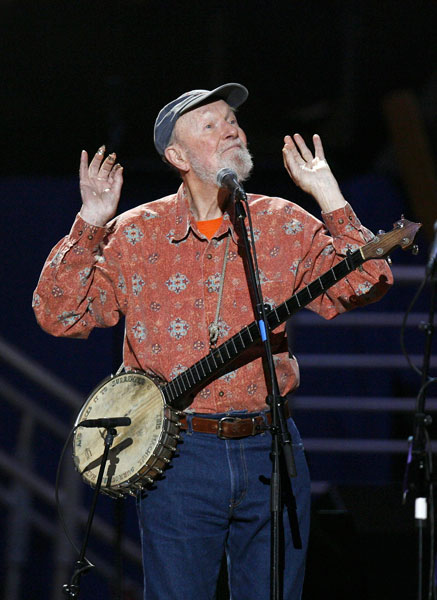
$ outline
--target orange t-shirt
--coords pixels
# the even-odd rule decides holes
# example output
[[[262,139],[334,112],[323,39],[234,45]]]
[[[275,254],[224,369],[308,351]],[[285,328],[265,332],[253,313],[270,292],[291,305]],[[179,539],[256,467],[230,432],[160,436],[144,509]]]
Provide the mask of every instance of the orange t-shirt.
[[[197,226],[200,232],[204,235],[209,239],[213,239],[212,238],[219,228],[223,220],[223,216],[219,217],[219,218],[201,221],[197,221]]]

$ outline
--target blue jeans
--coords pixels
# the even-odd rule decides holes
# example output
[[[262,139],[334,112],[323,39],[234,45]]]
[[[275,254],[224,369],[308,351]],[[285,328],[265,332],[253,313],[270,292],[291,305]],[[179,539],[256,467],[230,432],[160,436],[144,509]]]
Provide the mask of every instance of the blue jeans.
[[[183,441],[162,480],[157,481],[156,486],[137,500],[143,556],[145,600],[214,600],[222,556],[226,551],[230,593],[233,600],[267,600],[270,596],[270,488],[271,462],[270,458],[271,436],[268,432],[240,439],[222,440],[212,434],[189,431],[183,433]],[[290,481],[297,506],[289,511],[284,506],[284,570],[283,574],[284,600],[300,600],[302,591],[309,526],[310,504],[310,484],[308,470],[300,437],[292,418],[288,420],[298,475]],[[293,496],[289,493],[285,495],[285,502]]]

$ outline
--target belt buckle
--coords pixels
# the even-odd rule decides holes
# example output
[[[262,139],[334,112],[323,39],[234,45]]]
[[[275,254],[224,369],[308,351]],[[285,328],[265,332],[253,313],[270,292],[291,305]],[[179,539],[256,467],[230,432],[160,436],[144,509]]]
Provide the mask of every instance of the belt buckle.
[[[218,424],[217,433],[217,437],[220,439],[230,439],[226,437],[225,438],[222,431],[223,423],[224,422],[233,422],[241,420],[240,418],[230,416],[226,416],[219,419]]]

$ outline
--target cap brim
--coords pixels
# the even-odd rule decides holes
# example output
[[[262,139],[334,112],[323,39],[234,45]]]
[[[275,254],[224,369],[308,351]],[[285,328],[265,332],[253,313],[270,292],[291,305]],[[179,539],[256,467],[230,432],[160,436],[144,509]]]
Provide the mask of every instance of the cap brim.
[[[180,115],[184,114],[196,108],[220,99],[226,101],[230,107],[235,109],[245,102],[249,93],[246,87],[237,83],[229,83],[218,87],[199,98],[196,98],[187,104],[179,114]]]

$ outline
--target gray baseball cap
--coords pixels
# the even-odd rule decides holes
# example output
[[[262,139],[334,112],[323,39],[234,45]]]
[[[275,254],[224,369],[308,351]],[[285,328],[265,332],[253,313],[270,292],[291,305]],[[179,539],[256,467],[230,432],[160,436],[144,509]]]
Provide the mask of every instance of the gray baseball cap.
[[[170,141],[175,124],[178,118],[191,110],[207,103],[222,99],[227,102],[230,107],[235,109],[245,102],[248,96],[248,91],[246,87],[237,83],[229,83],[220,86],[211,91],[200,89],[190,91],[183,94],[163,107],[159,113],[155,122],[154,131],[154,144],[159,154],[164,158],[164,152]]]

